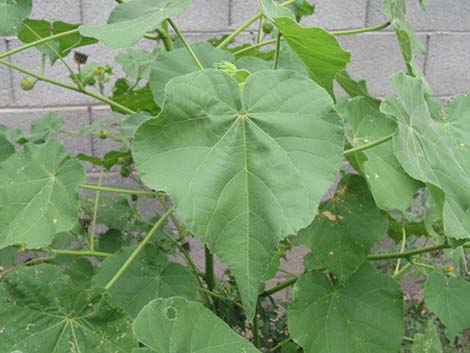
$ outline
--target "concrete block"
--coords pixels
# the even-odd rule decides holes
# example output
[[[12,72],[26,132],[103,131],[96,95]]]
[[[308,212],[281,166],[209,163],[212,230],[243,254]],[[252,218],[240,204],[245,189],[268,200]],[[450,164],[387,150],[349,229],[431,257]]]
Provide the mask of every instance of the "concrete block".
[[[0,107],[5,107],[11,105],[13,102],[13,97],[10,85],[11,83],[11,70],[3,65],[0,65]],[[7,48],[6,43],[4,39],[0,38],[0,53],[6,52]]]
[[[408,17],[414,28],[419,31],[470,31],[470,21],[468,20],[470,15],[470,2],[467,0],[454,0],[450,1],[434,0],[427,0],[429,15],[422,11],[417,0],[407,1],[408,7]],[[383,0],[370,0],[370,4],[368,8],[368,25],[376,25],[385,22],[385,18],[383,15]]]
[[[75,107],[77,108],[55,108],[33,109],[12,109],[0,110],[0,124],[18,128],[24,132],[29,132],[30,130],[31,124],[34,120],[51,112],[57,112],[64,120],[64,130],[75,131],[84,126],[89,125],[90,121],[89,113],[87,108]],[[76,154],[80,153],[91,154],[91,138],[88,136],[76,137],[66,133],[60,133],[59,137],[64,143],[68,150],[72,154]]]
[[[306,26],[320,26],[331,30],[338,29],[346,29],[360,27],[364,27],[366,20],[366,0],[351,0],[347,1],[337,0],[315,0],[316,8],[315,13],[311,16],[306,17],[302,20],[302,24]],[[257,13],[259,7],[258,1],[250,0],[237,0],[232,2],[231,15],[231,25],[235,28],[241,25],[251,17]],[[253,24],[250,29],[258,29],[257,24]]]
[[[33,9],[32,13],[31,18],[38,19],[42,19],[50,21],[62,21],[72,23],[77,23],[77,24],[81,22],[81,14],[80,1],[76,0],[42,0],[38,1],[33,1]],[[94,11],[97,11],[96,7]]]
[[[367,33],[349,36],[344,36],[338,37],[341,44],[344,48],[352,51],[351,63],[347,68],[354,78],[366,80],[371,94],[379,97],[391,94],[392,92],[389,80],[390,76],[397,72],[407,70],[395,35],[392,31],[387,33]],[[418,62],[423,66],[424,60],[424,56],[420,54],[417,58]],[[419,38],[424,44],[426,41],[426,35],[420,35]]]
[[[81,0],[82,6],[82,24],[102,24],[106,23],[110,12],[117,4],[114,0]]]
[[[192,31],[196,32],[201,31],[224,31],[229,25],[229,0],[194,0],[188,11],[174,18],[176,24],[181,31]]]
[[[317,0],[315,3],[315,12],[312,16],[306,17],[301,21],[303,25],[324,27],[329,30],[339,30],[364,27],[366,22],[366,12],[367,0],[351,0],[347,1],[341,0]]]
[[[426,68],[426,76],[436,96],[451,96],[460,93],[466,93],[470,92],[470,73],[468,69],[468,63],[470,59],[470,52],[468,49],[470,45],[470,33],[435,33],[430,36],[429,46],[429,50]]]

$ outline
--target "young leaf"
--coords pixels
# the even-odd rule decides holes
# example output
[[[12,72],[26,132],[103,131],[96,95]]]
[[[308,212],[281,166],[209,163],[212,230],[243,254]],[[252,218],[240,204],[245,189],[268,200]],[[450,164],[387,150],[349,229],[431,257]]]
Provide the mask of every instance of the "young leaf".
[[[155,48],[158,48],[153,52],[149,52],[145,50],[141,49],[135,49],[131,48],[127,49],[127,52],[118,54],[115,58],[115,62],[121,65],[124,71],[128,76],[132,78],[138,82],[141,80],[147,81],[149,79],[150,71],[151,66],[155,60],[158,53],[159,46]]]
[[[152,31],[156,28],[160,27],[166,19],[185,12],[191,4],[192,0],[130,0],[120,4],[113,9],[105,25],[84,25],[80,26],[80,33],[85,36],[93,37],[103,42],[108,46],[114,48],[125,48],[130,47],[142,39],[146,32]]]
[[[54,352],[61,353],[80,352],[127,353],[137,346],[131,330],[131,323],[129,318],[122,309],[111,305],[106,296],[97,291],[79,290],[67,275],[62,274],[58,267],[50,265],[41,265],[32,267],[25,267],[13,273],[7,277],[2,288],[0,310],[0,352]]]
[[[32,8],[32,0],[2,0],[0,3],[0,35],[15,35],[21,30],[24,20],[31,14]]]
[[[381,102],[380,100],[369,95],[367,85],[365,80],[356,80],[352,78],[348,72],[345,70],[340,72],[335,76],[336,80],[349,96],[353,98],[358,97],[363,97],[368,103],[377,108],[379,108]]]
[[[188,269],[181,265],[173,262],[168,261],[167,254],[153,245],[147,245],[131,265],[110,290],[111,301],[122,306],[134,317],[138,314],[141,309],[148,303],[154,299],[159,298],[167,298],[175,296],[180,296],[191,300],[197,298],[197,288],[193,276]],[[103,262],[100,266],[93,280],[93,286],[98,288],[104,287],[129,257],[135,249],[135,246],[131,246],[122,249]]]
[[[383,353],[398,352],[400,347],[404,331],[402,293],[399,284],[384,274],[380,273],[369,264],[364,264],[350,279],[344,286],[338,286],[330,282],[323,274],[312,272],[303,275],[295,285],[293,298],[288,310],[289,331],[294,341],[304,348],[305,353],[327,352],[342,353]]]
[[[150,88],[148,84],[141,88],[133,89],[129,81],[123,78],[119,78],[116,82],[113,88],[113,94],[112,98],[113,100],[130,109],[138,112],[145,111],[155,116],[160,112],[160,107],[155,102]],[[128,113],[122,111],[118,108],[112,107],[113,111],[120,113]]]
[[[392,77],[392,84],[397,96],[387,98],[382,105],[381,109],[385,114],[396,117],[398,124],[398,133],[394,139],[394,150],[397,158],[407,173],[414,178],[438,188],[443,191],[442,208],[445,234],[450,237],[459,239],[470,238],[470,157],[469,150],[470,126],[469,122],[470,106],[470,97],[466,95],[460,95],[447,103],[448,116],[432,116],[432,98],[425,96],[423,81],[400,73]]]
[[[185,48],[180,48],[173,51],[160,53],[152,67],[149,82],[155,101],[161,106],[163,102],[165,85],[173,78],[200,70],[194,61]],[[199,43],[192,46],[193,50],[200,61],[204,68],[215,68],[217,64],[224,62],[234,62],[234,57],[229,52],[216,48],[207,43]]]
[[[285,7],[273,2],[273,0],[260,0],[260,5],[261,11],[267,19],[271,20],[271,21],[275,19],[275,18],[284,17],[290,18],[295,21],[295,16],[293,12],[289,9]]]
[[[393,153],[393,143],[389,141],[362,152],[357,152],[350,158],[354,158],[365,177],[378,207],[387,211],[396,210],[405,211],[410,205],[414,196],[422,184],[407,175]],[[350,129],[346,134],[349,142],[355,148],[378,140],[396,131],[397,127],[395,122],[383,114],[363,97],[359,97],[352,100],[345,106],[343,111],[345,119],[349,123]]]
[[[467,304],[470,298],[470,283],[461,278],[451,277],[446,277],[442,274],[437,272],[433,272],[429,274],[424,286],[424,300],[429,309],[445,324],[449,331],[450,337],[455,337],[462,329],[470,327],[470,309]]]
[[[134,321],[134,332],[137,338],[156,353],[211,353],[215,352],[232,353],[261,353],[252,344],[235,333],[228,325],[209,310],[199,303],[187,301],[183,298],[176,297],[167,299],[157,299],[146,305]]]
[[[24,43],[30,43],[42,38],[44,38],[78,28],[80,25],[59,21],[52,23],[45,20],[40,20],[26,19],[23,28],[17,37]],[[62,57],[66,57],[72,49],[93,44],[97,42],[97,39],[82,36],[78,33],[74,33],[60,38],[53,41],[49,41],[47,45],[43,44],[36,47],[40,52],[48,57],[51,63],[53,63],[59,58],[58,54]]]
[[[0,135],[0,162],[2,162],[7,159],[12,155],[15,153],[15,149],[13,145],[7,140],[7,138],[2,135]]]
[[[250,75],[242,93],[237,81],[223,71],[213,70],[202,70],[172,80],[167,84],[164,109],[158,118],[146,122],[138,129],[134,142],[133,154],[139,174],[150,188],[168,192],[184,222],[192,233],[199,237],[226,264],[236,277],[248,317],[252,319],[260,282],[280,240],[310,224],[321,198],[335,179],[341,163],[343,136],[341,123],[328,93],[311,80],[292,71],[266,70]]]
[[[339,185],[335,196],[320,207],[319,214],[311,225],[300,232],[297,241],[309,247],[319,263],[333,272],[339,280],[344,282],[365,262],[371,249],[379,240],[383,238],[387,229],[387,219],[376,206],[371,196],[366,183],[362,177],[354,175],[347,175]]]
[[[51,243],[57,233],[69,231],[77,222],[78,197],[75,190],[85,179],[84,169],[78,161],[67,156],[64,146],[58,140],[52,139],[41,145],[26,144],[22,152],[13,156],[0,164],[0,198],[3,202],[0,206],[0,248],[18,244],[31,249],[47,246]]]
[[[412,353],[442,353],[443,351],[442,345],[437,331],[433,321],[429,320],[424,333],[419,333],[414,336],[414,341],[412,347]]]
[[[325,88],[332,96],[334,95],[333,86],[333,81],[337,73],[343,71],[349,62],[351,56],[350,52],[342,49],[334,35],[318,27],[303,27],[290,18],[275,18],[275,23],[281,32],[285,40],[305,64],[312,79]]]
[[[38,143],[43,143],[46,141],[56,137],[61,130],[64,124],[64,120],[55,112],[52,112],[39,118],[34,120],[31,127],[30,133],[23,136],[16,142],[23,144],[27,142]]]

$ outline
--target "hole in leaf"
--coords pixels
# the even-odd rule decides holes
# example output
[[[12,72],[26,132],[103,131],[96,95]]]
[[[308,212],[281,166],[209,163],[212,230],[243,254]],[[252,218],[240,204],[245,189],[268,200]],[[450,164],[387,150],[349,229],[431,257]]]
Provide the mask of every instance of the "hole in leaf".
[[[166,315],[167,319],[171,320],[175,320],[176,316],[176,312],[175,308],[171,307],[168,307],[166,311]]]

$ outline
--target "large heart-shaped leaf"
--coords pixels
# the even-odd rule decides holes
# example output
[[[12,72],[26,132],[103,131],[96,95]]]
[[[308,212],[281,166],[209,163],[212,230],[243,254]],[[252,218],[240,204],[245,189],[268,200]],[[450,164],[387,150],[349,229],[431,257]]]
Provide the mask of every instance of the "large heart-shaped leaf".
[[[2,301],[0,305],[0,352],[22,352],[27,353],[38,352],[65,353],[76,352],[129,353],[137,344],[132,334],[130,318],[122,309],[111,305],[104,295],[96,291],[83,291],[76,287],[69,276],[62,274],[59,268],[51,265],[41,265],[19,270],[8,277],[1,288],[0,296]]]
[[[440,273],[436,272],[432,272],[428,277],[424,286],[424,296],[425,302],[428,307],[447,327],[452,338],[459,333],[462,329],[470,327],[470,310],[468,303],[470,296],[470,283],[461,278],[447,277]]]
[[[134,323],[134,333],[139,340],[152,349],[150,352],[163,353],[213,353],[217,352],[230,353],[261,353],[252,344],[235,333],[228,325],[209,310],[199,303],[187,301],[183,298],[175,297],[167,299],[157,299],[146,305],[137,317]],[[148,349],[142,352],[149,352]]]
[[[378,207],[387,210],[396,210],[405,211],[410,205],[414,196],[422,184],[411,178],[405,172],[394,155],[392,142],[388,141],[363,152],[357,152],[352,157],[366,178]],[[376,141],[395,132],[397,127],[394,121],[383,114],[363,97],[359,97],[350,101],[344,108],[343,113],[350,127],[346,135],[351,145],[357,147]]]
[[[146,32],[152,31],[156,28],[160,27],[163,21],[171,17],[185,12],[191,4],[193,0],[129,0],[120,4],[113,9],[105,25],[84,25],[80,26],[80,32],[82,35],[95,38],[103,42],[108,46],[114,48],[123,48],[132,46],[142,39]]]
[[[136,316],[143,307],[152,300],[158,298],[166,298],[176,296],[180,296],[189,299],[197,299],[197,288],[192,274],[182,265],[168,261],[167,256],[163,251],[154,246],[148,245],[139,255],[114,285],[110,290],[111,301],[124,307],[132,316]],[[103,262],[100,266],[93,280],[93,287],[103,287],[109,282],[122,266],[136,248],[133,246],[122,249]]]
[[[23,22],[31,13],[32,9],[32,0],[0,0],[0,35],[15,35],[21,30]]]
[[[470,237],[470,155],[469,151],[470,131],[470,97],[466,95],[460,95],[449,101],[447,105],[448,116],[437,115],[431,98],[425,96],[423,82],[419,79],[409,77],[402,73],[394,76],[391,81],[397,96],[387,98],[382,105],[381,109],[384,113],[395,117],[398,122],[398,133],[394,139],[394,145],[395,155],[407,173],[414,178],[439,188],[444,192],[443,196],[435,199],[442,199],[442,208],[445,234],[450,237],[461,239]]]
[[[80,25],[58,21],[53,23],[43,20],[39,20],[27,19],[24,23],[23,29],[18,34],[18,38],[24,43],[30,43],[53,35],[76,29]],[[68,55],[72,49],[96,43],[97,39],[84,37],[78,33],[74,33],[54,40],[41,45],[35,46],[39,51],[50,59],[51,63],[54,63],[59,57],[59,56],[64,57]]]
[[[342,49],[334,35],[318,27],[303,27],[293,20],[285,17],[275,19],[275,23],[281,32],[285,40],[305,64],[312,79],[328,90],[331,95],[334,96],[333,85],[333,81],[337,73],[343,71],[349,62],[351,56],[350,52]]]
[[[57,139],[52,139],[41,145],[26,144],[23,152],[13,156],[0,164],[0,215],[0,249],[10,245],[21,244],[27,248],[39,248],[49,245],[57,233],[69,231],[77,224],[78,197],[75,189],[85,178],[84,169],[78,160],[69,158],[62,144]]]
[[[261,71],[248,77],[242,93],[236,80],[224,72],[215,70],[203,70],[171,80],[167,86],[164,107],[159,117],[143,124],[136,133],[133,153],[139,174],[150,188],[168,191],[188,229],[210,247],[211,251],[223,260],[235,276],[249,318],[253,317],[260,282],[275,252],[278,241],[310,224],[322,196],[335,179],[341,163],[343,136],[341,123],[328,93],[311,80],[292,71]]]
[[[339,287],[331,282],[326,276],[313,272],[303,275],[295,285],[293,299],[288,310],[289,331],[294,341],[301,345],[306,353],[330,352],[339,353],[390,353],[399,351],[404,331],[402,295],[399,284],[387,276],[378,272],[370,265],[366,264],[357,271],[344,286]]]
[[[299,241],[310,248],[318,263],[327,268],[337,276],[339,280],[344,281],[365,262],[371,249],[379,240],[383,238],[387,229],[387,219],[376,206],[371,196],[366,183],[362,177],[348,174],[342,181],[334,197],[321,205],[319,214],[311,225],[299,233]]]
[[[151,69],[149,84],[156,102],[161,106],[163,102],[165,85],[173,78],[200,70],[185,48],[179,48],[170,52],[163,52],[159,54]],[[233,62],[234,58],[232,54],[227,51],[216,48],[208,43],[199,43],[191,46],[193,50],[204,68],[213,69],[215,65],[226,61]]]

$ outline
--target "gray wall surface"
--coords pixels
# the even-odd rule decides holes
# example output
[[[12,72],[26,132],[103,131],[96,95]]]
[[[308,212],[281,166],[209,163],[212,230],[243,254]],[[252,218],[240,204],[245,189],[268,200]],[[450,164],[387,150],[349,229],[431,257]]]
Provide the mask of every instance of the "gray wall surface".
[[[418,4],[418,0],[408,0],[410,19],[427,49],[426,54],[419,56],[419,61],[437,97],[446,98],[460,92],[470,92],[470,70],[468,66],[470,59],[470,0],[427,0],[430,15],[424,14]],[[85,96],[43,83],[38,83],[32,92],[21,91],[19,83],[23,75],[0,66],[0,123],[27,129],[32,120],[48,112],[55,111],[65,118],[67,129],[74,130],[98,118],[109,114],[108,109],[97,101]],[[390,29],[379,32],[340,37],[341,44],[352,51],[352,61],[349,67],[353,75],[366,79],[372,94],[383,96],[390,93],[389,76],[405,68],[394,33]],[[190,11],[174,20],[192,42],[203,40],[229,32],[254,14],[257,9],[258,0],[194,0]],[[323,26],[331,30],[351,29],[380,24],[385,21],[382,15],[382,0],[316,0],[316,15],[305,19],[303,24]],[[91,24],[105,22],[110,9],[116,4],[113,0],[34,0],[33,18]],[[109,143],[87,137],[78,140],[63,136],[72,152],[102,155],[109,147]],[[117,52],[98,45],[79,50],[90,55],[89,62],[111,63]],[[34,48],[7,59],[17,64],[33,70],[39,70],[40,57]],[[68,75],[59,62],[54,67],[46,69],[46,74],[63,81],[68,81]],[[17,39],[0,37],[0,53],[21,45]],[[297,258],[289,267],[293,270],[299,267],[302,258]],[[118,182],[116,175],[110,174],[107,178],[107,183]],[[96,180],[96,174],[90,169],[90,180]],[[250,39],[250,31],[242,34],[243,39]],[[150,48],[149,43],[143,43],[138,46]]]

